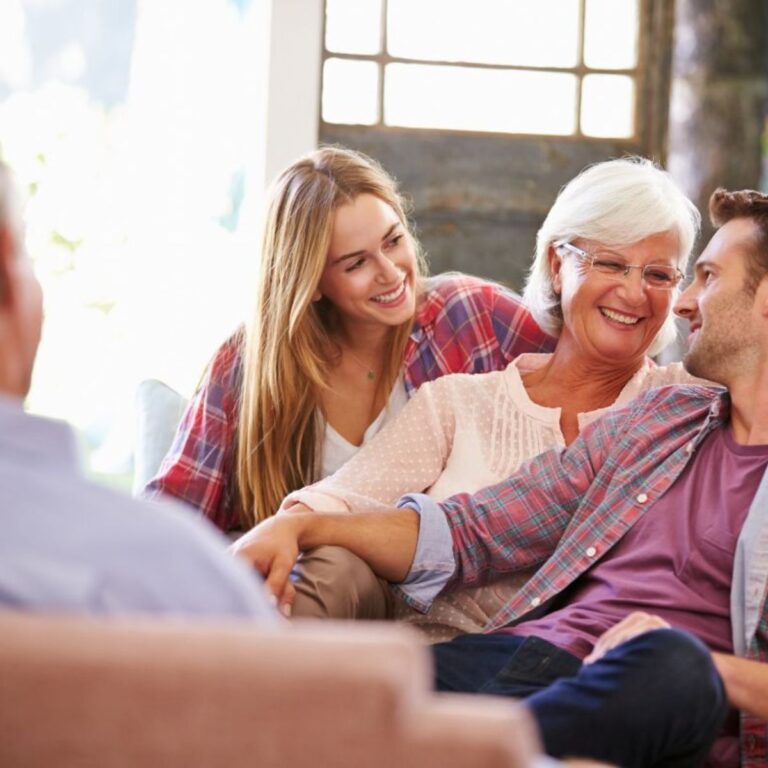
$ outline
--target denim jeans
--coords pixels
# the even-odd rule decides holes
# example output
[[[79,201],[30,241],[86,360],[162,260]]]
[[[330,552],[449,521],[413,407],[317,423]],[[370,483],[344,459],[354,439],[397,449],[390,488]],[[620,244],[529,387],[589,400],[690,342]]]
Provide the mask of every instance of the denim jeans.
[[[536,718],[546,753],[556,757],[585,757],[627,767],[659,766],[679,768],[702,764],[727,714],[728,707],[723,685],[705,646],[691,635],[675,630],[662,629],[644,633],[608,652],[600,661],[584,666],[578,658],[538,638],[498,634],[460,636],[451,641],[433,646],[438,691],[473,692],[523,698]]]

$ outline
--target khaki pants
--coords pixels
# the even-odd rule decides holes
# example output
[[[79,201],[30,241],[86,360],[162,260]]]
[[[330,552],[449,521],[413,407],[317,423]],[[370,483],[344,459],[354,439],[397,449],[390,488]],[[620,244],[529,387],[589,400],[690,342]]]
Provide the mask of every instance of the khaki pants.
[[[303,554],[297,565],[298,579],[295,583],[296,593],[292,614],[295,618],[320,618],[381,620],[391,618],[393,614],[394,598],[387,582],[378,578],[364,561],[344,548],[333,546],[320,546]]]
[[[481,633],[498,612],[510,601],[533,572],[528,571],[509,575],[488,586],[463,588],[437,597],[428,613],[419,613],[394,594],[386,581],[378,578],[364,561],[344,548],[333,546],[323,546],[306,552],[297,563],[298,581],[294,582],[297,592],[292,614],[295,618],[316,618],[381,620],[392,619],[408,624],[422,633],[428,643],[444,642],[464,633]]]

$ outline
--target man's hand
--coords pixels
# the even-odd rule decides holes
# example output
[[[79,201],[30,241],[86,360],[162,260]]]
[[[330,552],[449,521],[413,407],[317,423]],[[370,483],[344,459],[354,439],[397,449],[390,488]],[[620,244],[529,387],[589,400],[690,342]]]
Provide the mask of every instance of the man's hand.
[[[295,596],[295,589],[289,578],[299,554],[299,540],[302,518],[299,514],[280,514],[260,523],[234,542],[230,547],[230,552],[244,559],[264,576],[267,589],[273,595],[280,610],[284,615],[289,616]]]
[[[600,659],[609,651],[619,645],[639,635],[652,630],[663,628],[670,628],[669,624],[657,616],[641,612],[633,612],[608,630],[597,640],[592,652],[584,660],[584,664],[592,663]]]
[[[419,532],[419,514],[411,509],[406,508],[377,513],[317,513],[292,510],[280,513],[256,526],[231,545],[230,551],[245,559],[262,573],[282,612],[288,615],[296,593],[288,577],[300,552],[322,545],[334,545],[346,548],[367,562],[377,576],[392,582],[399,582],[406,578],[413,560]]]

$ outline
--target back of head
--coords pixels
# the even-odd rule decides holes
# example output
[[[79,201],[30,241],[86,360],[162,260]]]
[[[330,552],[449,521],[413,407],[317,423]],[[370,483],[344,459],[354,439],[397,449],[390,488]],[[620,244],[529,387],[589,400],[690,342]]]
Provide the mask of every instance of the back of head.
[[[709,211],[712,224],[716,227],[721,227],[729,221],[739,218],[749,218],[754,224],[754,248],[750,251],[747,263],[747,289],[753,294],[761,280],[768,274],[768,195],[752,190],[730,191],[719,187],[712,195],[709,202]]]
[[[15,258],[23,253],[23,230],[19,200],[15,183],[11,172],[7,165],[0,158],[0,247],[4,259]],[[0,295],[4,295],[5,287],[2,282],[6,279],[4,268],[0,273]]]
[[[35,356],[39,342],[42,324],[42,296],[40,286],[29,263],[26,259],[23,244],[23,229],[17,190],[10,172],[0,161],[0,323],[2,323],[0,349],[0,391],[15,397],[24,397],[29,389]]]
[[[20,242],[22,231],[20,208],[16,187],[10,169],[0,158],[0,229],[8,230],[16,243]]]
[[[549,261],[549,249],[555,241],[565,238],[572,240],[580,238],[597,242],[609,248],[626,246],[658,233],[673,231],[678,237],[679,268],[684,272],[700,228],[700,215],[694,205],[683,193],[668,173],[649,160],[637,156],[601,162],[584,170],[561,190],[537,235],[536,251],[524,293],[524,299],[540,326],[552,335],[559,335],[562,325],[559,295],[554,292]],[[674,319],[671,315],[648,352],[655,354],[675,339]]]

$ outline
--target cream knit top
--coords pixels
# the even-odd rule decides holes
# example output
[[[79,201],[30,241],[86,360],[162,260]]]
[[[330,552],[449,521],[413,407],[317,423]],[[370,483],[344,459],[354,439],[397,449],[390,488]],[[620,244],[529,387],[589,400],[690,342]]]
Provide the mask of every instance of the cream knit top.
[[[425,492],[437,502],[461,491],[471,493],[512,475],[523,462],[550,448],[566,446],[560,426],[560,408],[544,407],[530,400],[521,377],[547,364],[550,354],[523,354],[504,370],[482,374],[457,374],[445,376],[421,386],[402,411],[336,473],[285,498],[283,508],[299,502],[316,511],[330,512],[379,510],[391,508],[400,496],[409,492]],[[519,574],[489,586],[467,589],[440,596],[427,614],[419,614],[401,605],[397,616],[423,628],[432,642],[448,639],[460,632],[480,632],[529,575]],[[679,363],[659,367],[648,360],[624,387],[613,406],[629,402],[648,389],[668,384],[702,382],[690,376]],[[604,413],[606,408],[578,415],[580,430]]]

